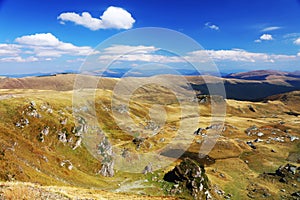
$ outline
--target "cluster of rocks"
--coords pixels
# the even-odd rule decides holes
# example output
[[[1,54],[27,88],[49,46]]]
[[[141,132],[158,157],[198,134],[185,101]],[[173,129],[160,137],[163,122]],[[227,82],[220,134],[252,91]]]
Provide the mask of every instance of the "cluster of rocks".
[[[29,106],[26,108],[25,109],[22,114],[25,114],[32,117],[37,118],[41,118],[42,116],[38,111],[37,106],[36,108],[36,103],[33,101],[31,101]]]
[[[74,150],[78,148],[80,146],[81,146],[83,135],[85,132],[86,134],[88,130],[88,126],[85,119],[81,117],[79,117],[78,122],[79,125],[73,128],[72,132],[76,138],[76,141],[74,147],[72,149]]]
[[[116,106],[113,106],[112,108],[113,110],[121,114],[129,112],[128,111],[127,106],[123,104],[120,105]]]
[[[165,174],[164,179],[166,181],[175,183],[174,185],[169,192],[173,195],[180,194],[184,192],[184,191],[188,191],[194,199],[212,199],[212,197],[210,191],[210,185],[207,177],[205,173],[204,167],[198,166],[200,165],[193,160],[189,158],[185,158],[184,160],[171,171]]]
[[[145,130],[149,130],[156,131],[160,128],[160,126],[156,124],[153,120],[147,120],[145,121],[146,125],[144,127]]]
[[[219,195],[219,196],[225,198],[223,199],[228,199],[228,200],[232,198],[233,196],[233,195],[229,193],[227,194],[221,189],[216,185],[213,186],[213,187],[216,194]]]
[[[297,188],[297,183],[300,183],[300,167],[298,167],[292,164],[288,163],[288,164],[279,167],[275,172],[276,173],[263,173],[260,177],[274,182],[276,180],[281,183],[289,185],[295,188]],[[299,191],[296,191],[289,194],[290,195],[289,197],[285,189],[281,189],[282,194],[283,193],[282,197],[283,197],[286,199],[299,199],[300,195]]]
[[[280,177],[279,180],[280,182],[287,183],[290,181],[288,180],[297,180],[295,181],[300,182],[300,167],[298,167],[289,163],[284,166],[281,166],[276,170],[275,175],[279,177]]]
[[[220,132],[224,132],[226,130],[226,126],[222,126],[224,125],[220,123],[218,124],[213,124],[205,128],[198,128],[194,133],[194,135],[197,135],[206,136],[208,130],[215,130]]]
[[[15,124],[15,126],[22,129],[26,126],[29,125],[29,121],[27,117],[39,118],[43,117],[42,116],[38,111],[36,104],[34,101],[31,101],[29,104],[22,112],[23,117],[18,121]]]
[[[268,127],[260,128],[256,127],[258,126],[253,125],[245,130],[245,133],[249,136],[256,136],[257,138],[252,141],[247,141],[247,143],[251,148],[255,149],[254,143],[265,142],[266,144],[270,144],[272,142],[270,141],[280,142],[282,143],[288,141],[292,142],[296,140],[299,140],[299,137],[292,135],[288,133],[288,129],[283,131],[277,128]]]
[[[247,189],[248,193],[247,196],[252,199],[259,199],[272,198],[272,195],[269,189],[260,185],[256,183],[252,183],[248,185]]]
[[[72,139],[67,140],[69,139],[67,139],[67,134],[68,134],[66,129],[65,129],[61,131],[58,131],[58,140],[64,144],[66,144],[68,142],[72,142]]]
[[[45,111],[44,112],[52,114],[53,112],[53,110],[49,104],[44,104],[40,106],[41,111]]]
[[[17,123],[16,121],[15,126],[22,129],[26,126],[29,125],[29,120],[26,118],[21,118]]]
[[[44,142],[45,138],[45,136],[47,136],[49,134],[50,128],[49,126],[45,126],[42,130],[38,136],[38,140],[41,142]]]
[[[216,103],[220,103],[225,101],[223,96],[217,95],[208,95],[198,94],[193,98],[192,102],[197,102],[201,104],[205,104],[213,102],[212,101]]]
[[[114,176],[114,159],[112,146],[109,141],[107,137],[104,136],[103,140],[102,140],[98,146],[98,150],[97,153],[102,157],[101,164],[101,169],[97,172],[100,174],[107,177],[111,177]]]
[[[31,101],[22,111],[22,115],[21,119],[16,122],[15,125],[17,127],[22,129],[29,125],[30,123],[29,119],[32,118],[42,118],[42,116],[35,102],[33,101]],[[43,141],[44,141],[44,136],[49,134],[49,127],[47,128],[45,127],[38,136],[38,140]],[[47,112],[52,112],[52,108],[50,111],[48,110],[49,108],[45,106],[41,106],[41,111]],[[47,130],[44,130],[45,129]]]

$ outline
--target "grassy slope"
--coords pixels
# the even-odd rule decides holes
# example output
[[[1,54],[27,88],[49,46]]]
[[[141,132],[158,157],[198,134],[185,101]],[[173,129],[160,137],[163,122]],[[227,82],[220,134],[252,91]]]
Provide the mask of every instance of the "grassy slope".
[[[57,129],[65,128],[70,131],[75,122],[71,113],[72,93],[68,92],[25,90],[2,90],[0,94],[7,95],[0,102],[0,178],[5,181],[10,177],[20,181],[33,182],[45,185],[65,185],[88,188],[99,188],[107,190],[114,190],[119,188],[118,184],[127,179],[129,183],[150,178],[141,174],[131,174],[117,171],[115,178],[105,178],[95,174],[101,165],[83,146],[73,151],[69,145],[64,145],[57,140]],[[273,172],[280,165],[284,164],[290,152],[298,152],[299,141],[280,143],[273,142],[269,144],[261,143],[255,144],[258,148],[254,150],[245,145],[245,141],[256,139],[255,136],[248,137],[243,131],[252,125],[261,126],[273,126],[285,120],[284,128],[289,130],[291,134],[300,136],[298,118],[284,113],[291,110],[299,112],[299,99],[293,95],[284,103],[273,96],[272,101],[265,103],[242,102],[231,100],[227,100],[226,130],[219,139],[216,145],[209,155],[216,159],[215,163],[206,167],[207,173],[211,181],[227,193],[233,194],[233,199],[247,199],[247,188],[251,183],[256,182],[268,188],[275,197],[279,190],[286,186],[278,184],[271,184],[267,181],[258,178],[259,174],[266,172]],[[167,125],[164,127],[166,142],[173,137],[175,133],[169,132],[171,126],[177,126],[180,119],[180,109],[173,96],[165,88],[160,88],[159,95],[145,96],[143,90],[136,92],[130,105],[134,115],[133,117],[137,122],[142,118],[148,115],[148,110],[151,106],[151,99],[163,102],[170,102],[165,107],[168,112]],[[101,108],[103,103],[109,106],[111,94],[109,90],[98,90],[97,97],[102,103],[96,105],[101,117],[99,121],[112,138],[113,144],[117,144],[121,141],[124,148],[134,148],[132,141],[132,136],[124,136],[113,121],[112,116]],[[52,114],[41,112],[43,117],[40,119],[30,118],[30,125],[21,130],[13,124],[22,117],[22,112],[33,99],[38,107],[43,104],[48,104],[54,109]],[[205,104],[200,106],[201,114],[199,126],[204,128],[209,125],[209,105]],[[124,192],[139,192],[154,194],[158,191],[161,184],[150,181],[149,183],[153,187]],[[37,136],[45,125],[50,126],[50,132],[43,143],[38,142]],[[155,137],[151,137],[148,142],[154,144],[153,148],[160,149],[166,143],[154,143],[163,137],[159,134]],[[197,141],[204,138],[197,136],[188,151],[198,153],[199,145]],[[71,171],[60,166],[61,160],[70,160],[75,167]],[[63,117],[69,118],[67,125],[63,127],[58,121]],[[247,106],[251,104],[257,112],[251,112]],[[155,91],[156,87],[148,86],[147,91]],[[263,139],[271,135],[267,132]],[[66,114],[61,116],[60,110]],[[270,152],[273,148],[277,153]],[[163,170],[168,171],[172,166]],[[11,98],[10,93],[16,97]],[[191,136],[194,130],[190,130]],[[146,147],[141,151],[147,151]],[[249,164],[244,163],[247,159]],[[157,193],[162,195],[163,191]],[[106,84],[110,86],[111,82]],[[48,159],[47,163],[44,157]],[[219,175],[223,173],[224,177]]]

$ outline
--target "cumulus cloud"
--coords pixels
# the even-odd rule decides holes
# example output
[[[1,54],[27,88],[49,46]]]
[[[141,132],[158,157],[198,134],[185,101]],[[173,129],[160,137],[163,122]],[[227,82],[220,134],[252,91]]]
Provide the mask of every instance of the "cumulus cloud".
[[[211,23],[212,22],[207,22],[206,24],[205,22],[205,27],[210,28],[208,29],[216,30],[217,31],[221,29],[216,25]]]
[[[16,42],[21,44],[37,46],[55,46],[59,45],[60,41],[53,35],[50,33],[38,33],[40,34],[28,35],[16,38],[15,41]]]
[[[264,40],[268,41],[269,40],[273,40],[273,36],[269,34],[264,34],[260,36],[260,40]]]
[[[265,32],[277,30],[282,28],[283,27],[275,26],[269,26],[271,27],[267,27],[261,30],[261,32]]]
[[[86,56],[92,53],[95,53],[91,47],[85,46],[76,46],[70,43],[66,43],[61,41],[53,35],[50,33],[37,33],[39,34],[29,35],[23,36],[15,39],[15,42],[18,43],[24,47],[33,49],[33,52],[39,57],[59,57],[63,55],[71,55]]]
[[[187,60],[191,62],[198,63],[204,63],[209,62],[212,60],[218,62],[228,61],[231,62],[244,62],[253,63],[258,62],[273,63],[278,61],[282,61],[289,60],[298,58],[296,55],[273,54],[250,52],[246,51],[242,49],[222,50],[200,50],[196,51],[188,52],[181,57],[175,56],[164,55],[157,52],[159,49],[153,46],[130,46],[118,45],[114,45],[105,49],[104,49],[99,57],[99,61],[107,62],[112,60],[134,62],[134,61],[149,62],[172,63],[183,63]]]
[[[75,23],[75,24],[83,26],[90,29],[90,30],[109,29],[128,29],[132,28],[132,27],[135,22],[135,20],[129,12],[122,8],[118,7],[110,6],[104,12],[100,18],[96,18],[92,17],[90,13],[86,12],[79,14],[72,12],[68,12],[60,14],[58,18],[62,24],[66,21],[69,21]]]
[[[298,38],[293,42],[295,43],[293,44],[300,45],[300,37]]]

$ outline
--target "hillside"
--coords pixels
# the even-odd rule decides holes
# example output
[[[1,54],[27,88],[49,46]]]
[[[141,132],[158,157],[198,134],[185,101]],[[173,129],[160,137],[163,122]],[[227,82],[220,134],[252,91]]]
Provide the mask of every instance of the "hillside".
[[[180,79],[180,82],[184,80],[191,85],[192,88],[204,94],[210,94],[208,87],[214,88],[223,83],[226,91],[226,98],[229,99],[255,101],[259,101],[269,96],[293,91],[300,90],[300,76],[296,75],[299,73],[292,73],[277,71],[260,70],[256,71],[246,72],[241,73],[231,74],[224,77],[223,78],[205,75],[206,76],[185,76]],[[88,88],[112,89],[119,79],[120,78],[95,77],[87,75],[85,76],[79,76],[75,74],[57,74],[59,75],[37,77],[15,78],[0,78],[0,88],[5,89],[30,89],[47,90],[66,91],[74,89],[76,80],[80,79],[83,85]],[[168,81],[174,82],[176,85],[180,85],[184,88],[186,87],[186,83],[184,82],[177,84],[178,76],[174,75],[161,75],[156,76],[160,81],[165,78]],[[128,84],[132,84],[132,82],[139,81],[144,78],[136,77],[128,77],[124,79],[127,80]]]
[[[105,199],[107,194],[110,199],[148,198],[148,195],[166,199],[179,198],[191,199],[196,195],[195,188],[190,189],[187,183],[195,181],[190,176],[178,174],[176,181],[167,179],[165,174],[185,167],[184,162],[188,157],[203,167],[189,173],[196,173],[199,169],[206,181],[200,183],[208,188],[209,194],[215,199],[258,199],[262,197],[272,199],[298,199],[291,196],[299,190],[298,185],[300,153],[299,149],[300,125],[298,117],[295,113],[300,113],[299,104],[299,91],[272,96],[260,102],[241,101],[230,99],[225,100],[217,99],[226,105],[226,115],[223,127],[221,119],[211,124],[211,97],[199,94],[196,99],[184,98],[192,92],[187,88],[180,87],[176,97],[170,89],[152,83],[146,84],[151,79],[126,78],[121,86],[128,88],[138,85],[143,85],[131,94],[129,104],[125,106],[127,94],[113,96],[113,90],[120,80],[106,78],[101,80],[101,88],[94,90],[87,88],[81,93],[78,102],[74,97],[76,91],[61,91],[41,89],[43,87],[50,87],[52,81],[60,80],[61,84],[55,85],[56,89],[70,87],[74,75],[19,79],[15,80],[32,89],[0,89],[0,180],[9,182],[0,184],[0,195],[9,199],[8,195],[12,196],[11,190],[21,193],[15,185],[22,184],[21,190],[27,192],[39,190],[42,194],[52,192],[60,199],[73,198],[77,194],[80,198]],[[199,156],[202,147],[211,134],[217,137],[216,144],[206,157]],[[168,80],[183,85],[176,76],[171,76]],[[190,82],[201,84],[203,80],[189,77]],[[95,119],[93,112],[93,101],[97,114]],[[95,80],[83,79],[91,82],[84,82],[93,85]],[[154,81],[163,80],[163,77],[154,77]],[[287,171],[279,167],[288,164]],[[29,84],[36,81],[44,84]],[[129,195],[147,195],[138,197]],[[184,130],[182,135],[178,130]],[[70,84],[63,85],[64,81]],[[235,82],[238,86],[241,82]]]

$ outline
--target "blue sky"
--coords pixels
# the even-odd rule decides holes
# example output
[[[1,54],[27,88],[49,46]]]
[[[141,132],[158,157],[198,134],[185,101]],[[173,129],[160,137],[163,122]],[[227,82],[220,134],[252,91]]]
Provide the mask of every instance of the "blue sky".
[[[192,0],[182,1],[166,0],[162,1],[146,0],[124,0],[101,1],[89,0],[85,1],[79,0],[68,1],[64,0],[0,0],[0,74],[10,74],[44,72],[53,72],[73,70],[79,69],[86,57],[102,42],[114,35],[129,30],[146,27],[159,27],[171,29],[183,33],[197,41],[206,50],[206,54],[215,62],[220,71],[224,73],[262,69],[270,69],[290,71],[300,70],[300,0]],[[136,47],[142,48],[146,51],[140,51],[136,54],[124,59],[117,64],[120,68],[124,64],[134,67],[148,61],[140,57],[155,58],[161,53],[160,43],[152,44],[144,42],[137,43],[134,37],[129,40],[113,44],[114,54],[119,53],[118,48],[137,51]],[[184,58],[192,58],[194,62],[201,62],[203,52],[198,50],[183,53]],[[108,58],[107,53],[113,53],[107,49],[97,49],[93,54],[103,59]],[[169,65],[184,66],[181,62],[175,63],[174,59]],[[170,56],[165,54],[164,64],[168,64]]]

